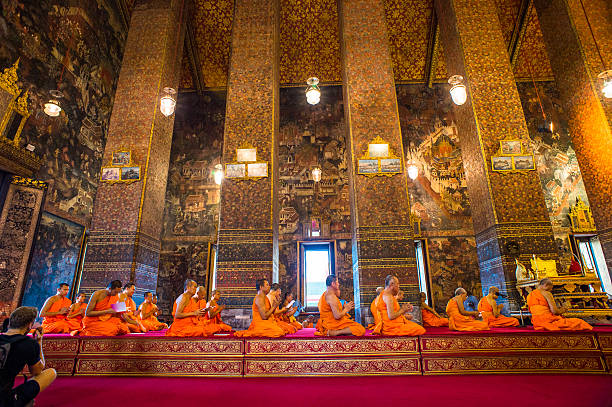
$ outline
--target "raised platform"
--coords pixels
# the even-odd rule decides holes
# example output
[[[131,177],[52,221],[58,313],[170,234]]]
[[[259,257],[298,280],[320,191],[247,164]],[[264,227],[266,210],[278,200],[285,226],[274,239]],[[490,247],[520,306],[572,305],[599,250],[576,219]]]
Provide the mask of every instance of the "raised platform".
[[[367,335],[363,337],[314,337],[314,329],[306,329],[283,338],[238,338],[231,336],[204,338],[188,338],[166,337],[162,333],[132,334],[119,337],[70,337],[66,335],[45,335],[44,350],[48,366],[56,368],[60,375],[153,376],[272,377],[318,376],[419,375],[499,373],[610,373],[612,369],[612,327],[599,327],[591,332],[549,332],[535,331],[531,328],[509,328],[480,332],[454,332],[444,328],[429,328],[425,335],[418,337],[384,337]]]

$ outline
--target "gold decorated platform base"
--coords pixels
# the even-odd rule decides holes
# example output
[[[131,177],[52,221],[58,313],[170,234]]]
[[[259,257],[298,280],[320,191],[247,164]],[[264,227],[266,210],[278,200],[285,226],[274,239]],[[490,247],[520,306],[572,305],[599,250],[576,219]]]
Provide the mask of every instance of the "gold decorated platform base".
[[[109,338],[93,337],[71,337],[64,335],[46,335],[43,346],[48,366],[56,369],[60,375],[91,376],[95,375],[118,376],[294,377],[319,376],[419,375],[503,373],[609,373],[612,367],[612,328],[598,328],[592,332],[540,332],[529,328],[503,329],[494,331],[463,333],[452,332],[442,328],[432,328],[422,337],[348,337],[334,338],[324,337],[280,338],[276,339],[220,337],[206,338],[182,338],[159,336],[130,335]]]

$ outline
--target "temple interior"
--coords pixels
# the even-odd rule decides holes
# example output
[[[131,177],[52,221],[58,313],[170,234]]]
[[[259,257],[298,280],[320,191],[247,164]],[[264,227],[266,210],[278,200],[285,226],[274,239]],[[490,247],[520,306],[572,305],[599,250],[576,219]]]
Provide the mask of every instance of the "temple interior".
[[[0,19],[0,323],[20,307],[37,307],[47,365],[61,377],[37,398],[37,405],[100,405],[96,385],[127,390],[134,379],[137,393],[162,406],[190,400],[143,390],[150,386],[220,386],[212,399],[237,404],[269,385],[264,376],[281,380],[296,394],[310,386],[294,377],[328,376],[331,382],[313,381],[313,390],[331,391],[326,382],[350,389],[349,376],[365,386],[389,386],[390,401],[411,400],[397,388],[456,389],[489,380],[502,394],[521,387],[524,391],[496,404],[517,406],[535,381],[565,383],[553,399],[556,406],[611,405],[612,364],[612,157],[612,44],[612,4],[605,0],[3,0]],[[128,331],[87,328],[105,300]],[[218,377],[241,377],[246,393],[225,399],[238,384]],[[62,328],[79,302],[83,304],[76,327]],[[445,405],[456,400],[453,390],[428,405]],[[515,373],[502,385],[495,382],[498,373]],[[350,396],[345,405],[371,400]],[[427,395],[416,392],[413,399],[427,401]],[[453,382],[443,375],[466,375]]]

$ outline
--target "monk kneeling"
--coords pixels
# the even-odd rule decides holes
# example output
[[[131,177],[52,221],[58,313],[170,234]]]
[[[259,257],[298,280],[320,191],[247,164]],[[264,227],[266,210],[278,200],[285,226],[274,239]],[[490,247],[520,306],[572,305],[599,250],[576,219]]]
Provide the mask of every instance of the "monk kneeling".
[[[72,302],[66,297],[69,291],[69,286],[65,283],[61,283],[57,289],[56,295],[48,298],[45,302],[40,312],[40,317],[44,317],[42,325],[44,334],[53,333],[68,333],[72,331],[71,324],[66,318]]]
[[[427,297],[426,293],[422,292],[420,294],[420,305],[422,314],[423,324],[424,327],[449,327],[449,320],[441,316],[431,307],[427,303]]]
[[[143,326],[149,331],[157,331],[167,329],[168,325],[159,321],[156,316],[158,311],[157,306],[153,302],[153,296],[151,292],[144,292],[144,302],[140,305],[138,317]]]
[[[135,333],[143,333],[147,332],[146,327],[142,324],[137,316],[139,312],[133,299],[133,295],[135,291],[135,284],[130,282],[125,284],[123,292],[119,296],[119,302],[125,302],[127,310],[128,311],[123,314],[123,318],[127,324],[130,332]]]
[[[414,307],[409,303],[400,306],[396,297],[400,292],[398,279],[394,276],[388,275],[385,280],[385,289],[383,290],[381,299],[378,303],[378,308],[381,318],[381,324],[372,332],[378,334],[394,336],[417,336],[425,333],[425,329],[418,324],[407,320],[412,318],[411,312]]]
[[[324,335],[331,336],[346,335],[363,336],[367,330],[364,327],[350,318],[349,314],[350,310],[354,308],[353,302],[347,302],[343,308],[339,300],[340,290],[338,281],[335,275],[329,275],[326,280],[327,289],[322,295],[318,303],[318,308],[320,313],[320,317],[316,326],[316,335]]]
[[[74,336],[79,333],[83,330],[83,319],[87,305],[85,301],[85,294],[79,293],[75,303],[72,304],[66,317],[71,329],[70,334]]]
[[[581,319],[577,318],[565,318],[560,315],[568,310],[563,307],[560,308],[556,306],[552,292],[553,284],[550,279],[546,278],[540,281],[538,288],[532,291],[527,297],[527,302],[531,315],[531,321],[535,330],[547,330],[551,331],[568,330],[593,330],[592,326]]]
[[[503,304],[497,304],[496,300],[499,296],[499,290],[496,286],[489,287],[489,294],[481,299],[478,305],[478,310],[482,315],[483,321],[487,322],[490,328],[497,327],[512,327],[519,326],[519,322],[518,319],[501,315],[501,311],[503,307]]]
[[[467,293],[465,289],[461,288],[457,288],[455,292],[455,297],[451,298],[447,304],[446,311],[449,316],[449,327],[451,330],[464,331],[476,331],[489,330],[489,327],[486,321],[481,321],[474,319],[479,316],[479,311],[465,311],[463,304],[467,297]]]
[[[194,298],[197,288],[197,283],[192,280],[186,280],[185,285],[185,292],[177,298],[173,307],[173,311],[174,321],[166,333],[166,336],[178,336],[182,337],[209,336],[215,333],[209,329],[210,327],[199,318],[204,317],[209,309],[201,309],[198,303]]]
[[[252,322],[247,330],[237,331],[234,335],[238,337],[280,337],[285,335],[285,331],[278,325],[274,319],[273,314],[279,303],[279,299],[274,297],[272,303],[266,295],[270,292],[270,285],[267,279],[257,279],[256,284],[257,294],[254,299],[252,306]]]
[[[106,289],[99,290],[93,293],[89,301],[83,320],[83,335],[88,336],[108,336],[123,335],[129,333],[129,329],[127,325],[115,310],[110,306],[118,301],[118,295],[121,291],[122,282],[118,280],[113,280]]]

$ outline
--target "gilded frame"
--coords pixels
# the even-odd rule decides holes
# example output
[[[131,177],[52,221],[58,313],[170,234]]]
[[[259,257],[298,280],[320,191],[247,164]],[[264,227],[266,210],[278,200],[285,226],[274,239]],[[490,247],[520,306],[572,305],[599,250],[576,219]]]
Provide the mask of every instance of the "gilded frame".
[[[257,159],[258,153],[257,148],[248,143],[244,143],[239,147],[235,149],[236,153],[236,160],[232,162],[224,164],[225,178],[239,181],[258,180],[264,178],[268,178],[270,173],[269,162],[267,161],[258,161]],[[239,161],[239,150],[253,150],[254,156],[254,160],[249,160]],[[230,176],[228,170],[228,166],[243,166],[244,170],[244,176]],[[263,167],[265,164],[265,175],[253,175],[249,174],[249,166],[256,166]]]
[[[524,155],[523,152],[523,141],[519,139],[517,140],[500,140],[500,150],[501,154],[499,155],[507,156]],[[506,148],[510,145],[516,145],[514,144],[518,143],[519,151],[518,153],[513,149]]]
[[[19,64],[19,59],[10,67],[5,69],[0,75],[0,88],[10,94],[12,98],[0,123],[0,139],[8,143],[18,147],[20,142],[21,134],[27,120],[31,114],[29,110],[28,101],[28,91],[24,91],[19,88],[17,71]],[[6,131],[11,119],[15,113],[21,115],[21,121],[13,139],[11,140],[6,137]]]
[[[392,177],[393,176],[402,173],[403,161],[402,157],[399,157],[393,153],[389,143],[384,140],[379,136],[376,136],[373,140],[368,143],[368,147],[362,156],[357,161],[356,173],[367,177],[384,176]],[[388,156],[370,155],[370,149],[372,145],[387,145],[388,152]],[[398,169],[397,170],[387,171],[383,171],[383,161],[388,162],[397,160],[397,165],[393,164],[393,167]],[[372,171],[366,171],[364,170],[366,166],[373,167],[374,162],[376,162],[377,168],[376,172]]]
[[[142,167],[134,162],[133,157],[132,151],[124,148],[119,148],[121,149],[112,152],[110,159],[110,165],[105,166],[101,167],[100,172],[100,181],[109,184],[130,184],[136,182],[141,181],[143,177],[142,174]],[[129,153],[129,160],[128,164],[114,164],[115,154],[119,153]],[[138,178],[128,179],[123,179],[124,169],[137,168],[138,172]],[[118,174],[117,178],[104,178],[105,170],[114,170]]]

